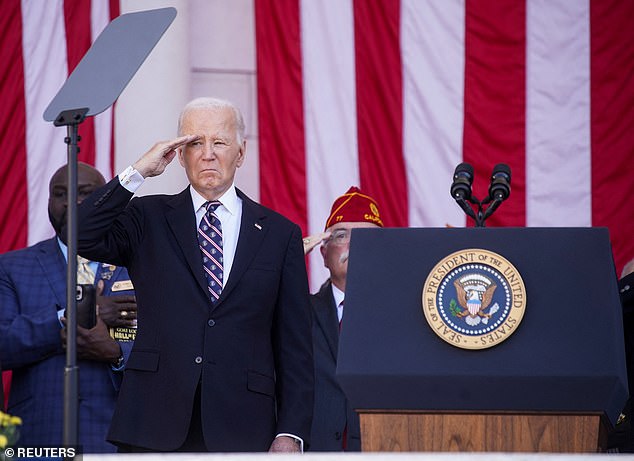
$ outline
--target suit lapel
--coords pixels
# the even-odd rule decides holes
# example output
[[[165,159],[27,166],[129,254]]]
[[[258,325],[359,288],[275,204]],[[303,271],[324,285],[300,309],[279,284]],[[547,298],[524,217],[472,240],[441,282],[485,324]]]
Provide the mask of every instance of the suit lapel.
[[[57,237],[47,240],[40,248],[40,252],[36,255],[41,268],[41,272],[48,282],[56,298],[56,303],[60,306],[66,306],[66,279],[67,265],[58,243]]]
[[[169,226],[175,238],[183,253],[192,273],[207,298],[208,296],[207,284],[202,267],[202,260],[197,240],[196,231],[195,211],[192,204],[189,187],[179,194],[175,196],[167,202],[168,209],[166,213],[166,218]]]
[[[339,324],[336,312],[336,308],[330,282],[327,282],[316,295],[320,301],[318,310],[316,308],[316,319],[325,337],[334,360],[337,358],[339,331],[338,333]]]
[[[262,211],[262,207],[251,200],[237,188],[237,194],[242,200],[242,215],[238,240],[236,251],[230,275],[226,285],[223,289],[220,297],[213,307],[215,308],[223,302],[235,287],[257,252],[268,230],[265,224],[266,216]],[[196,232],[195,213],[192,207],[191,197],[188,187],[185,190],[167,202],[168,208],[166,215],[167,222],[173,234],[183,253],[192,273],[206,296],[208,296],[207,282],[202,269],[202,259],[200,254]]]
[[[104,294],[107,289],[110,282],[116,276],[120,269],[120,267],[113,265],[105,263],[99,263],[95,278],[95,286],[102,279],[104,283]]]
[[[238,196],[242,199],[242,213],[239,236],[233,263],[226,286],[222,290],[221,295],[217,303],[215,303],[214,308],[221,304],[223,300],[227,298],[238,282],[253,259],[263,241],[268,229],[266,225],[266,216],[262,211],[261,206],[252,201],[244,194],[236,188]]]

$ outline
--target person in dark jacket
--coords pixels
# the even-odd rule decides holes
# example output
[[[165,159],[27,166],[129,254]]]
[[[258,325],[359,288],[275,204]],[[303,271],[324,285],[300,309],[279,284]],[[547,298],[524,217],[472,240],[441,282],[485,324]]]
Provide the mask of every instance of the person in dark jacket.
[[[346,193],[335,200],[325,226],[325,233],[304,238],[304,249],[306,253],[319,244],[325,267],[329,270],[330,277],[322,286],[318,293],[311,295],[311,302],[313,318],[313,343],[315,370],[315,402],[311,434],[311,451],[361,451],[361,442],[359,416],[350,405],[336,377],[339,332],[344,320],[344,303],[350,239],[352,229],[367,227],[384,227],[376,201],[356,187],[351,187]]]

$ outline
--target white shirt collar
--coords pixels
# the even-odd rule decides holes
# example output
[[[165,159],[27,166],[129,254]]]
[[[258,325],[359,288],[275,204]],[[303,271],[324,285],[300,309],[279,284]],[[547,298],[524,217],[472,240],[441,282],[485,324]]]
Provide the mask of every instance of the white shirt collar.
[[[332,291],[336,306],[339,307],[345,296],[345,293],[339,289],[333,284],[331,282]]]
[[[63,255],[65,261],[68,263],[68,248],[66,244],[58,237],[57,236],[57,241],[60,249]],[[93,270],[96,272],[96,268],[99,264],[97,262],[91,261],[79,255],[77,255],[78,258],[82,258],[79,260],[87,261]],[[109,264],[105,264],[103,265],[107,265]]]
[[[239,202],[238,204],[239,199],[237,195],[235,185],[232,183],[231,187],[221,196],[217,200],[221,202],[222,206],[232,215],[236,214],[238,210]],[[190,185],[190,192],[192,199],[194,210],[197,212],[208,200],[201,195]]]

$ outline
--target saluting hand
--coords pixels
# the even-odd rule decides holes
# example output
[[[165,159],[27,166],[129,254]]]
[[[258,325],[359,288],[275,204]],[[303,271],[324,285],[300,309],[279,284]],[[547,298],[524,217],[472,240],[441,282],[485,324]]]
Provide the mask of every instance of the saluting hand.
[[[327,231],[322,233],[309,236],[303,238],[303,243],[304,255],[306,255],[312,251],[312,249],[322,242],[326,240],[330,237],[331,233]]]
[[[144,178],[155,176],[162,174],[167,166],[174,158],[177,154],[180,147],[201,137],[197,135],[187,135],[168,141],[162,141],[157,143],[136,162],[133,166]]]

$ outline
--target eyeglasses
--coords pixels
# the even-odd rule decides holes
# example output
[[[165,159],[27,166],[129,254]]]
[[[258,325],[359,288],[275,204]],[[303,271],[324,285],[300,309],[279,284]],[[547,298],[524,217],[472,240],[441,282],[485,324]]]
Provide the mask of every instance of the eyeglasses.
[[[333,231],[331,235],[325,243],[332,243],[338,246],[348,244],[350,241],[351,234],[351,230],[342,228]]]

